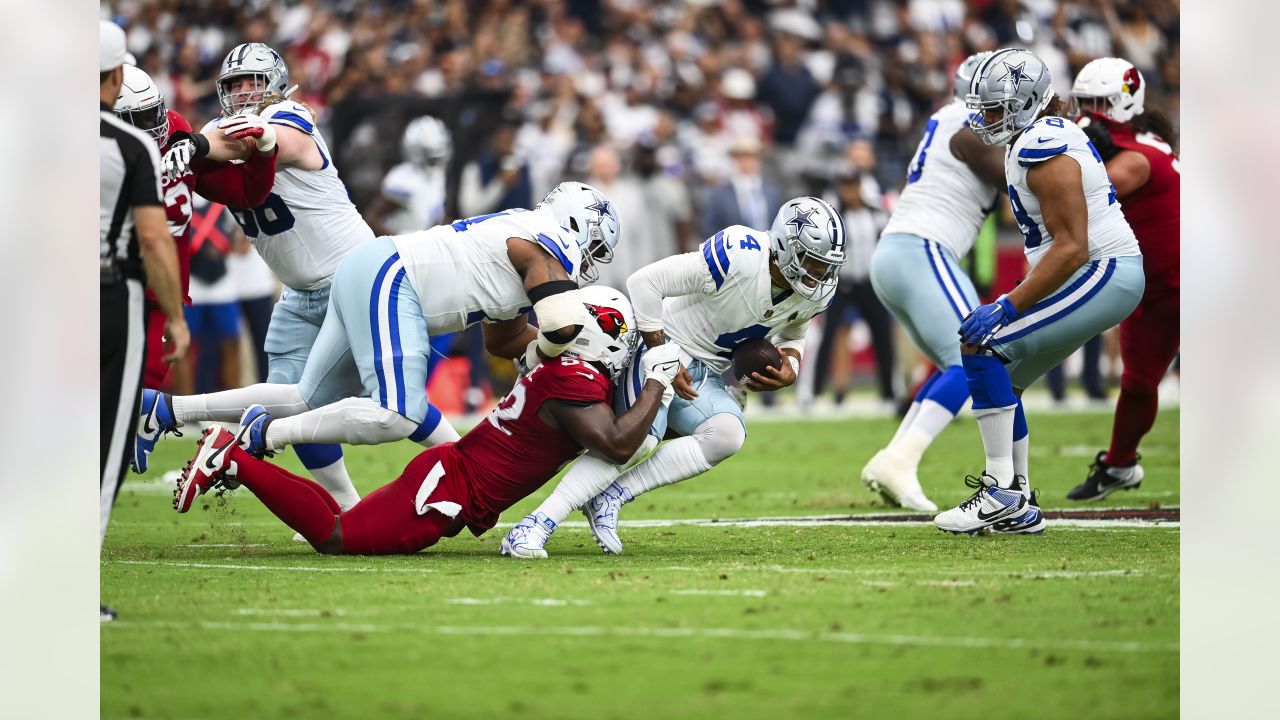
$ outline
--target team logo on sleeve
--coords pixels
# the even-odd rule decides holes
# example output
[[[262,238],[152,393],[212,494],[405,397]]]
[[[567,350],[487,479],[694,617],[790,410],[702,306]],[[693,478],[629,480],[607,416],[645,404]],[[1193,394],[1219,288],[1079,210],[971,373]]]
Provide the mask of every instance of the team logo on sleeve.
[[[600,329],[612,338],[617,339],[628,331],[624,316],[618,309],[608,307],[586,304],[588,310],[596,319]]]

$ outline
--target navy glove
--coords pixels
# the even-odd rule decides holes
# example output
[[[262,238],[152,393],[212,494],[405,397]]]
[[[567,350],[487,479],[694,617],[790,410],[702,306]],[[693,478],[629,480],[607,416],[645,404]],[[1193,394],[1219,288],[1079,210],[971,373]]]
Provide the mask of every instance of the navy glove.
[[[1005,295],[1001,295],[993,303],[982,305],[973,310],[963,321],[959,331],[963,341],[968,344],[982,346],[987,344],[995,333],[1019,317],[1019,313]]]

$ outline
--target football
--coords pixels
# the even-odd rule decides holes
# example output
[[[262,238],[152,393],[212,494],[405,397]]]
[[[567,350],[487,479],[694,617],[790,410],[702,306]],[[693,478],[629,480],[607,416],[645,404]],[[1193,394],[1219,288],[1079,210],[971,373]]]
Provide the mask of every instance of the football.
[[[767,366],[781,369],[783,360],[782,355],[776,346],[764,339],[749,339],[735,346],[732,356],[732,364],[734,376],[741,382],[750,377],[752,373],[759,372],[764,373]]]

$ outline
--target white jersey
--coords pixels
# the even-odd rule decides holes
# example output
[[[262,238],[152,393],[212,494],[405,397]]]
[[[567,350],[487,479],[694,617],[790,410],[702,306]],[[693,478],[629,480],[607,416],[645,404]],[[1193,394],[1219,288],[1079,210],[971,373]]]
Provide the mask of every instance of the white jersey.
[[[985,219],[994,207],[997,191],[977,176],[967,165],[952,154],[950,144],[952,136],[967,125],[971,112],[962,101],[954,101],[940,109],[931,116],[912,162],[908,169],[907,181],[891,217],[882,234],[906,233],[935,241],[950,251],[957,260],[968,254]]]
[[[259,114],[270,123],[299,130],[314,139],[323,159],[322,168],[314,171],[291,168],[277,169],[272,192],[261,206],[251,209],[232,208],[233,214],[259,254],[285,286],[299,290],[312,290],[328,287],[340,261],[350,250],[375,236],[351,202],[347,190],[331,161],[331,154],[312,122],[310,113],[299,103],[286,100],[268,107]],[[206,133],[214,123],[205,126]]]
[[[417,293],[430,334],[455,332],[480,321],[492,322],[512,319],[532,309],[522,278],[511,264],[507,248],[508,238],[522,238],[540,246],[560,263],[571,280],[578,280],[582,259],[580,249],[570,233],[559,225],[550,210],[544,208],[532,210],[515,209],[466,219],[414,233],[392,237],[411,284]]]
[[[424,168],[414,163],[404,162],[393,167],[384,178],[382,185],[382,195],[398,207],[386,216],[384,223],[395,235],[412,233],[438,225],[444,220],[445,184],[445,169],[443,165],[431,168]]]
[[[1039,202],[1027,184],[1028,169],[1064,153],[1079,164],[1088,213],[1088,247],[1090,260],[1112,257],[1136,256],[1141,254],[1135,235],[1124,216],[1102,159],[1083,131],[1074,123],[1059,117],[1048,116],[1038,119],[1018,135],[1006,150],[1005,165],[1010,204],[1025,239],[1025,255],[1033,267],[1054,241],[1044,224]]]
[[[686,255],[698,257],[703,281],[700,293],[664,299],[662,323],[665,333],[688,354],[721,374],[730,368],[733,348],[743,340],[764,338],[776,343],[803,341],[809,320],[829,306],[830,297],[812,301],[790,290],[773,288],[769,272],[771,239],[769,233],[742,226],[730,226],[703,243],[699,252]]]

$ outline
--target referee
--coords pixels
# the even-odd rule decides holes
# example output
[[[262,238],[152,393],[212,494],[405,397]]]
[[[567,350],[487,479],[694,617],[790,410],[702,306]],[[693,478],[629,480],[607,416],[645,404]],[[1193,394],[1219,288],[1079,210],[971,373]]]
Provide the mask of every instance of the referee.
[[[100,407],[101,541],[105,536],[109,516],[130,455],[139,409],[146,337],[143,282],[145,277],[167,318],[165,337],[173,349],[164,359],[171,364],[185,356],[191,339],[183,315],[176,250],[168,229],[161,190],[161,169],[157,145],[151,137],[116,117],[112,109],[121,90],[126,49],[124,31],[112,22],[100,21],[100,263],[101,287],[100,344],[101,403]],[[100,605],[101,621],[114,620],[114,610]]]

